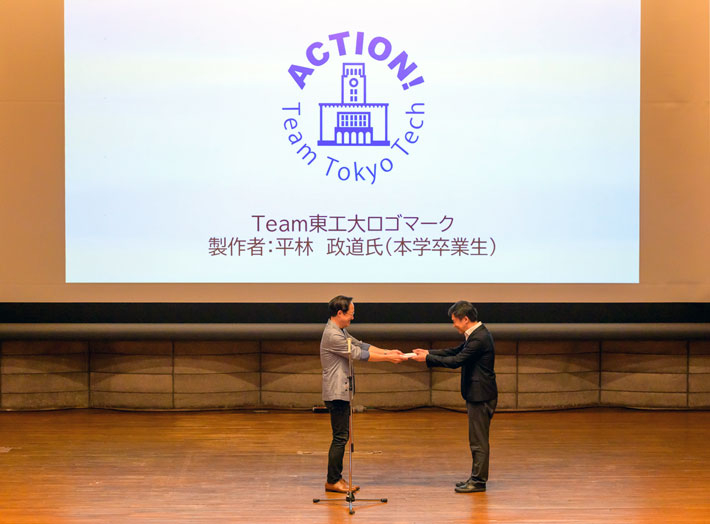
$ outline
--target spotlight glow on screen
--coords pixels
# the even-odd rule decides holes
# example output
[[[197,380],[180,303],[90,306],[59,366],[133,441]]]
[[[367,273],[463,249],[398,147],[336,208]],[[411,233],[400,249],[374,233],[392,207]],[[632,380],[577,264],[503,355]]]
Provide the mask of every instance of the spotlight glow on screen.
[[[213,282],[638,283],[639,270],[639,184],[640,0],[531,0],[412,2],[359,1],[355,3],[267,1],[258,3],[223,0],[65,0],[66,282]]]

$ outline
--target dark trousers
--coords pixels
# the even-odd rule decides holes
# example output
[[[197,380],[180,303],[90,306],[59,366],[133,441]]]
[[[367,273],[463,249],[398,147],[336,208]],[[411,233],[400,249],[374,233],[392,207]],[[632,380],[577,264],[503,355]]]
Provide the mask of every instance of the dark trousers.
[[[489,456],[490,452],[489,437],[490,422],[494,414],[497,403],[497,399],[483,402],[466,402],[467,407],[469,431],[469,441],[472,457],[472,469],[471,478],[476,482],[487,482],[489,470]]]
[[[327,483],[333,484],[339,481],[342,477],[344,451],[349,438],[349,427],[350,405],[349,401],[335,400],[324,402],[329,411],[331,420],[332,436],[332,440],[328,455]]]

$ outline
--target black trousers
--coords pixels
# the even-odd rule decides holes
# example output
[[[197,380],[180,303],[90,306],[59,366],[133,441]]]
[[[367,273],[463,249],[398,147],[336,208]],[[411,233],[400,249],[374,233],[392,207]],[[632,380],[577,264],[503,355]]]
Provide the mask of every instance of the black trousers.
[[[342,477],[344,451],[349,438],[349,427],[350,405],[349,401],[335,400],[324,402],[329,411],[331,420],[332,436],[332,440],[328,455],[327,483],[333,484],[339,481]]]
[[[476,482],[487,482],[489,470],[489,457],[490,453],[489,436],[490,423],[495,411],[497,403],[497,399],[484,402],[466,402],[467,407],[469,431],[469,441],[472,457],[472,469],[471,478]]]

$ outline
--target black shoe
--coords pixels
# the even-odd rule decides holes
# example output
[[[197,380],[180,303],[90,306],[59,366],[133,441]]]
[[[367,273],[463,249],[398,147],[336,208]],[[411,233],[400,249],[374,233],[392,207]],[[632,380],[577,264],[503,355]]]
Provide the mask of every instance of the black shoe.
[[[470,477],[464,481],[461,481],[456,483],[456,487],[461,487],[465,485],[472,480],[472,477]]]
[[[470,479],[470,480],[461,486],[457,485],[454,490],[458,493],[465,493],[482,492],[486,491],[486,484],[482,482],[477,482]]]

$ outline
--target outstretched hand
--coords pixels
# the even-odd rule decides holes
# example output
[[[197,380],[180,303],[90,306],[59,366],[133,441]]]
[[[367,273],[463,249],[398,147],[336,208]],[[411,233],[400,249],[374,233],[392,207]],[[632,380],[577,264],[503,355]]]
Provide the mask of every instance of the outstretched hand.
[[[396,364],[408,360],[408,359],[401,351],[397,350],[393,351],[390,351],[387,356],[389,357],[389,361]]]
[[[429,351],[427,350],[418,348],[413,350],[414,354],[415,354],[411,359],[419,362],[423,362],[426,361],[426,356],[428,355]]]

